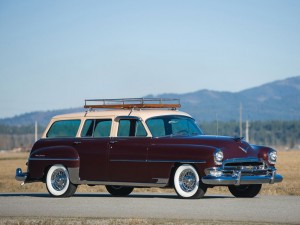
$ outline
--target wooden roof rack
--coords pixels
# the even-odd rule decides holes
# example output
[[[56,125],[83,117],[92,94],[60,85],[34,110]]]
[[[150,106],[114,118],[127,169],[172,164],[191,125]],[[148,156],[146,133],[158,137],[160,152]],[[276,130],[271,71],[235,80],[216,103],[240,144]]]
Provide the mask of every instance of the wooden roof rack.
[[[123,109],[144,108],[165,108],[176,109],[181,107],[179,99],[163,98],[125,98],[123,99],[91,99],[85,100],[85,103],[84,108],[91,108],[89,109],[98,108],[102,108],[119,109]]]

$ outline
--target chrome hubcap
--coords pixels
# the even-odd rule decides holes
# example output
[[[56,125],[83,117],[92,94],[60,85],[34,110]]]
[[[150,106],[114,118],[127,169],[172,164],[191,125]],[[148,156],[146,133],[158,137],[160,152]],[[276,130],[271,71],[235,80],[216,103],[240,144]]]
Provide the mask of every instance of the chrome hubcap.
[[[51,177],[51,184],[53,188],[57,191],[60,191],[64,189],[67,184],[67,176],[65,172],[63,170],[59,169],[54,171]]]
[[[189,169],[185,170],[180,174],[179,180],[179,184],[182,190],[186,192],[190,192],[194,190],[196,186],[196,177],[193,171]]]

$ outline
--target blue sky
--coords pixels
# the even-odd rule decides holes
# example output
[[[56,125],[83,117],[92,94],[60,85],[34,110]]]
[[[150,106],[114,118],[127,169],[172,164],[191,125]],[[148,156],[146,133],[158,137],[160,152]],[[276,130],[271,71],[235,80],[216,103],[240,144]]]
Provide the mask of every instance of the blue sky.
[[[0,0],[0,118],[7,117],[38,110],[50,110],[82,106],[86,98],[108,98],[141,97],[149,94],[174,93],[185,93],[205,89],[236,92],[272,81],[300,75],[300,0],[254,0],[164,1],[133,1],[129,0],[109,1],[65,1]]]

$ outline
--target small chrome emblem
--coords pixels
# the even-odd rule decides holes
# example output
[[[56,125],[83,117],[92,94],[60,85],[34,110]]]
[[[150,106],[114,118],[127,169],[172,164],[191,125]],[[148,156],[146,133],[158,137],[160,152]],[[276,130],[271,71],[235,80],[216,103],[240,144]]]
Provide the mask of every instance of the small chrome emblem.
[[[239,146],[239,150],[240,148],[243,152],[247,153],[248,147],[245,149],[243,147]]]

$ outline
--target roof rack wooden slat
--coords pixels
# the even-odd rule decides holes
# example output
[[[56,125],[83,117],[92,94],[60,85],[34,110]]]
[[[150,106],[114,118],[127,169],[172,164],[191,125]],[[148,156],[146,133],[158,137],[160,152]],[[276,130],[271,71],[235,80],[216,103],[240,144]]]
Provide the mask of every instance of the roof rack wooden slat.
[[[102,108],[119,109],[123,109],[142,108],[151,108],[149,109],[158,108],[167,108],[176,109],[181,107],[179,99],[165,98],[125,98],[123,99],[91,99],[85,100],[85,103],[84,108]]]

